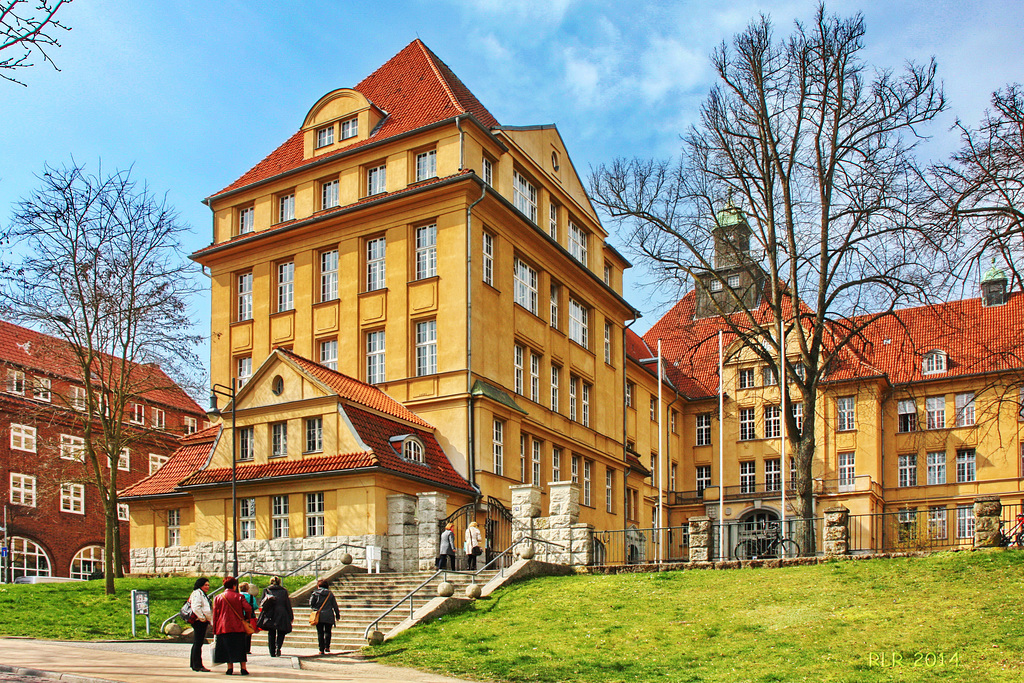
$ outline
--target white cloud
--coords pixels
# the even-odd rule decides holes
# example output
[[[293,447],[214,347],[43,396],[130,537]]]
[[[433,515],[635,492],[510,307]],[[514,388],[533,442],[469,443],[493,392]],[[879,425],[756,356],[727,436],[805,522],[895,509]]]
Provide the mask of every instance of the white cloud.
[[[499,16],[505,19],[511,18],[521,21],[528,21],[538,24],[549,23],[555,26],[560,25],[569,10],[578,0],[450,0],[455,4],[462,5],[465,9],[490,16]]]
[[[649,103],[658,101],[666,96],[681,90],[688,90],[700,84],[707,76],[707,57],[687,47],[674,38],[654,37],[644,50],[640,58],[641,73],[638,86],[640,91]]]

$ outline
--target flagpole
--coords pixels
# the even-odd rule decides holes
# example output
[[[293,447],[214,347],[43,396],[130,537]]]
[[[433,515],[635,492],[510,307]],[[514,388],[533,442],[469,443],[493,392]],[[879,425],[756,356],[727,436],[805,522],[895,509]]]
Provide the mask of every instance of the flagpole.
[[[787,396],[788,378],[786,374],[786,352],[785,329],[780,303],[779,314],[779,378],[780,400],[780,469],[781,499],[780,532],[783,537],[787,537],[786,528],[786,480],[787,464],[786,457],[787,435]]]
[[[719,351],[719,457],[719,472],[718,476],[719,500],[719,559],[724,561],[726,557],[725,550],[724,499],[724,371],[723,333],[720,329],[718,333]]]
[[[658,483],[659,495],[657,528],[658,526],[658,560],[660,564],[663,560],[663,500],[663,477],[664,473],[663,444],[664,433],[663,428],[663,391],[662,386],[663,376],[661,339],[658,343],[658,455]]]

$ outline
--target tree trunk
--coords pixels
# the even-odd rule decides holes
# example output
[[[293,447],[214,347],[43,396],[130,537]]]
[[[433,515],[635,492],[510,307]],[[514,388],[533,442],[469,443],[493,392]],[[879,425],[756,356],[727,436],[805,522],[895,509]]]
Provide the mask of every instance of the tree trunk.
[[[113,569],[116,551],[114,525],[111,524],[111,518],[108,508],[105,515],[105,541],[104,570],[105,592],[108,595],[115,595],[115,590],[114,573]]]

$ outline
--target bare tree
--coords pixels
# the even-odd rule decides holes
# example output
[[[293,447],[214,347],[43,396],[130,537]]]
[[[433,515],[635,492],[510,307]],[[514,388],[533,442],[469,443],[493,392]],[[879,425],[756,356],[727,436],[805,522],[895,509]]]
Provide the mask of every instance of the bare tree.
[[[949,163],[936,165],[932,170],[931,178],[940,221],[949,232],[951,244],[960,244],[963,250],[962,262],[970,266],[979,262],[985,254],[999,254],[1010,272],[1011,284],[1019,288],[1024,285],[1017,263],[1024,252],[1024,86],[1013,84],[992,93],[992,109],[986,111],[979,127],[971,128],[959,121],[954,125],[960,132],[961,146]]]
[[[15,262],[0,268],[0,314],[63,340],[42,352],[49,353],[81,381],[85,394],[53,396],[77,423],[84,440],[84,460],[100,496],[105,515],[106,576],[108,593],[114,593],[113,577],[121,574],[119,527],[117,513],[118,468],[115,464],[123,449],[152,440],[154,426],[131,425],[132,404],[145,401],[153,392],[174,388],[169,376],[186,379],[198,364],[194,351],[201,337],[192,334],[186,302],[195,290],[192,268],[179,249],[178,237],[185,229],[173,209],[131,178],[130,171],[91,175],[75,163],[67,167],[46,166],[39,188],[15,207],[12,230]],[[164,371],[154,371],[151,364],[158,363]]]
[[[0,78],[22,85],[12,74],[16,70],[33,66],[32,55],[37,52],[44,62],[48,62],[59,71],[48,51],[52,48],[60,47],[57,37],[59,31],[70,31],[69,27],[62,23],[55,17],[59,9],[73,0],[3,0],[0,4]]]
[[[618,223],[628,248],[652,271],[657,281],[677,288],[709,292],[707,315],[721,315],[722,325],[767,364],[779,367],[779,321],[785,324],[788,344],[800,351],[787,357],[785,386],[804,407],[802,432],[791,413],[786,415],[787,432],[795,446],[796,486],[802,517],[813,517],[812,467],[817,429],[815,406],[823,379],[845,361],[870,324],[927,291],[930,242],[915,223],[915,211],[925,196],[912,153],[920,126],[945,108],[934,60],[926,66],[910,64],[901,72],[868,68],[860,59],[865,29],[861,14],[847,19],[828,15],[820,4],[812,25],[797,24],[791,36],[776,41],[770,19],[762,16],[711,56],[719,81],[701,107],[701,120],[685,134],[679,161],[621,160],[594,170],[590,183],[591,197]],[[750,275],[739,288],[727,276],[738,271]],[[749,238],[736,232],[738,222],[749,226]],[[731,198],[726,210],[715,214],[725,196]],[[812,539],[804,537],[801,547],[810,550]]]

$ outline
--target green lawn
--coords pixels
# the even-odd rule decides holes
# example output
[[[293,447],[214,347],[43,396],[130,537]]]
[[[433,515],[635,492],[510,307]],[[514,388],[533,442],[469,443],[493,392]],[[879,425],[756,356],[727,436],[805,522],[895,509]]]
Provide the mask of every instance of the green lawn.
[[[667,682],[912,681],[1018,682],[1024,677],[1024,551],[1000,551],[938,554],[929,557],[837,562],[807,567],[582,576],[538,579],[512,586],[455,614],[413,630],[366,652],[381,663],[402,664],[456,676],[497,681],[663,681]]]
[[[144,616],[137,617],[137,637],[141,639],[162,637],[158,631],[163,620],[177,612],[193,590],[194,577],[172,577],[168,578],[116,579],[116,596],[105,596],[103,580],[80,582],[48,584],[0,584],[0,635],[69,640],[131,639],[130,591],[135,590],[149,590],[151,634],[146,636]],[[307,583],[310,577],[291,577],[284,580],[285,587],[292,591]],[[268,581],[256,580],[260,594]],[[214,589],[220,585],[219,577],[210,577]]]

